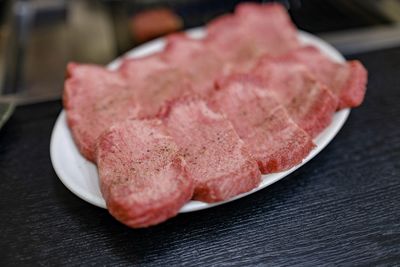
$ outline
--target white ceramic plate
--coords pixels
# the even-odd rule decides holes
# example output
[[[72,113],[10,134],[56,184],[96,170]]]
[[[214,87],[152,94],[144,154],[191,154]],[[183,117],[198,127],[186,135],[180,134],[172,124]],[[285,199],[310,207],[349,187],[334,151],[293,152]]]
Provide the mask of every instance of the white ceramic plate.
[[[50,153],[53,166],[59,178],[67,188],[79,197],[88,202],[99,207],[106,208],[105,202],[101,194],[99,187],[97,170],[94,164],[86,160],[79,152],[73,140],[69,129],[66,122],[66,116],[65,111],[62,111],[55,124],[52,134],[50,146]],[[267,175],[263,175],[261,184],[256,188],[249,192],[240,195],[226,201],[211,204],[198,201],[190,201],[181,208],[180,212],[190,212],[208,208],[232,201],[253,193],[264,188],[285,177],[297,169],[317,155],[334,137],[342,127],[350,112],[350,109],[345,109],[336,113],[333,118],[332,123],[314,140],[317,146],[303,161],[302,163],[286,171]],[[310,34],[299,31],[299,37],[303,44],[311,44],[317,47],[324,53],[337,62],[345,61],[341,54],[328,44],[322,40]],[[150,54],[160,50],[165,46],[165,39],[160,38],[136,48],[127,53],[124,57],[138,57]],[[188,34],[194,38],[202,38],[205,33],[203,29],[199,28],[188,31]],[[121,57],[108,64],[108,68],[113,69],[117,69],[121,62]]]

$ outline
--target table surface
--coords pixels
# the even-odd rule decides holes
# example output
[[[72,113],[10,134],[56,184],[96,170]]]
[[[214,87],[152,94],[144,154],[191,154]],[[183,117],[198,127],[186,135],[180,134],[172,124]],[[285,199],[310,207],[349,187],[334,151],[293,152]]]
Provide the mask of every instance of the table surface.
[[[282,266],[303,265],[312,266],[325,264],[348,265],[400,265],[400,48],[355,55],[369,70],[369,84],[365,101],[362,106],[352,111],[348,120],[337,136],[318,156],[287,178],[252,195],[225,205],[206,210],[180,215],[160,225],[146,229],[137,230],[129,229],[115,220],[104,210],[91,205],[78,198],[65,188],[54,172],[50,160],[49,145],[52,128],[61,108],[60,101],[19,107],[8,122],[0,132],[0,266],[29,265],[111,265],[170,266],[183,265],[203,266],[222,265],[261,265]]]

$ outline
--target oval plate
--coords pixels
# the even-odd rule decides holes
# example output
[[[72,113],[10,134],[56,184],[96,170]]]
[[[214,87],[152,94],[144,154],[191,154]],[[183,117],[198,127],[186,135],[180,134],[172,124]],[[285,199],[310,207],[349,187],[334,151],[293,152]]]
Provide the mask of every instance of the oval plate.
[[[92,204],[105,209],[106,205],[99,188],[98,177],[96,166],[92,163],[86,160],[79,152],[73,140],[69,129],[66,122],[66,116],[65,111],[62,111],[57,120],[53,129],[50,145],[50,152],[52,164],[56,173],[64,185],[77,196]],[[302,163],[286,171],[262,176],[262,180],[259,186],[253,190],[237,196],[226,201],[209,204],[204,202],[196,201],[190,201],[183,206],[180,211],[181,213],[201,210],[223,204],[246,196],[262,189],[285,177],[303,165],[317,155],[335,136],[342,127],[350,112],[350,109],[346,109],[336,112],[330,125],[314,140],[316,147],[303,161]],[[146,55],[162,50],[165,44],[164,38],[159,38],[136,48],[119,58],[110,63],[107,67],[114,70],[121,64],[122,58],[132,58]],[[299,31],[299,37],[302,43],[314,45],[333,60],[339,62],[344,62],[343,56],[331,46],[322,40],[308,33]],[[201,28],[188,30],[187,34],[194,38],[202,38],[206,32]]]

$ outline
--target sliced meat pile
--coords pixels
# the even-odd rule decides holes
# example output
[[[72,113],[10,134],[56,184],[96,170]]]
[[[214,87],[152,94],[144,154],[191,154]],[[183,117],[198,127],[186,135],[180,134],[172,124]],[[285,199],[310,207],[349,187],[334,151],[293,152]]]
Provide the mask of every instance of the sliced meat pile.
[[[228,78],[219,85],[219,89],[215,94],[210,103],[213,108],[225,114],[227,118],[231,121],[240,138],[244,141],[246,147],[257,161],[262,173],[269,173],[282,171],[290,168],[300,163],[308,154],[314,146],[310,136],[304,131],[293,121],[284,107],[275,98],[268,90],[263,90],[262,84],[252,76],[246,75],[235,75]]]
[[[213,112],[204,101],[193,99],[185,99],[174,102],[164,120],[170,134],[178,145],[183,151],[183,155],[187,163],[187,167],[194,180],[195,186],[194,194],[193,198],[199,200],[210,202],[222,201],[244,192],[251,190],[259,184],[260,180],[260,172],[256,162],[251,157],[244,144],[235,131],[231,123],[220,114]]]
[[[184,161],[178,147],[166,131],[160,120],[129,120],[113,125],[100,137],[98,147],[97,160],[101,190],[109,211],[113,216],[123,223],[131,227],[144,227],[156,224],[176,215],[182,206],[193,196],[193,181],[186,169]]]
[[[118,122],[137,115],[138,111],[134,98],[131,94],[125,79],[124,80],[118,72],[109,71],[104,68],[93,65],[83,65],[70,63],[67,68],[67,78],[65,82],[63,101],[67,116],[67,121],[75,141],[80,152],[89,160],[95,161],[96,142],[98,137],[108,128],[114,123]]]
[[[315,146],[312,140],[329,125],[336,110],[360,105],[363,100],[366,88],[367,72],[359,61],[336,63],[314,47],[301,45],[297,31],[283,6],[275,3],[262,5],[251,3],[239,4],[234,13],[217,18],[207,25],[205,38],[195,39],[178,33],[168,36],[163,50],[146,57],[124,60],[117,70],[111,71],[99,66],[72,63],[68,65],[63,99],[69,127],[80,153],[98,166],[101,189],[110,213],[120,221],[131,227],[145,227],[159,223],[175,215],[189,199],[211,202],[226,200],[257,187],[263,174],[287,170],[301,163]]]
[[[288,112],[296,123],[309,134],[313,137],[317,135],[330,124],[333,115],[336,110],[338,100],[327,88],[317,81],[304,65],[291,63],[284,61],[277,60],[269,56],[265,56],[259,60],[258,64],[254,67],[250,73],[260,78],[266,90],[273,92],[278,101],[287,108]]]
[[[362,103],[365,94],[367,79],[367,72],[363,65],[359,61],[355,60],[349,61],[345,63],[339,63],[335,62],[319,51],[316,47],[310,46],[304,46],[278,58],[282,61],[304,64],[320,82],[324,84],[338,97],[339,101],[338,109],[350,107],[357,107]]]
[[[265,54],[276,55],[281,55],[300,46],[296,29],[292,23],[284,7],[278,4],[261,5],[252,3],[243,3],[236,8],[235,14],[222,16],[216,19],[207,25],[207,36],[205,41],[209,47],[224,59],[230,63],[225,67],[228,71],[232,68],[235,69],[248,70],[254,61],[260,56]]]

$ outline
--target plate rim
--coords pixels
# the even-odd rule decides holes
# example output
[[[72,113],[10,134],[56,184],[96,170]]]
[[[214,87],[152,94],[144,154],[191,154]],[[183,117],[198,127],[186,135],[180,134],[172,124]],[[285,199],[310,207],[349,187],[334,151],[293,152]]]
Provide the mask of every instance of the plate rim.
[[[184,213],[196,211],[214,207],[242,198],[261,190],[276,182],[285,178],[308,162],[320,153],[335,137],[342,128],[350,113],[351,109],[347,108],[336,112],[330,125],[319,135],[313,140],[317,145],[307,156],[301,163],[285,171],[277,173],[262,175],[262,181],[257,187],[250,191],[246,192],[224,201],[213,203],[208,203],[192,200],[187,203],[180,209],[179,213]],[[65,109],[63,108],[58,116],[53,128],[50,141],[50,157],[53,168],[56,174],[65,187],[78,197],[87,202],[98,207],[106,209],[107,208],[103,197],[96,196],[88,191],[84,190],[70,181],[69,175],[65,173],[56,156],[59,151],[56,151],[59,132],[66,126],[68,136],[73,140],[69,127],[67,126]],[[156,52],[158,47],[162,48],[165,44],[165,37],[160,37],[137,47],[118,57],[109,63],[106,67],[111,70],[117,69],[123,59],[141,56]],[[344,57],[334,48],[323,40],[312,34],[298,30],[299,37],[302,42],[310,43],[315,45],[320,49],[330,54],[333,59],[341,62],[345,61]],[[205,31],[203,27],[186,30],[185,33],[194,38],[200,38],[205,35]],[[97,169],[95,165],[84,158],[78,151],[79,156],[83,158],[88,164],[91,164]],[[318,143],[318,139],[322,136],[324,136],[323,140]],[[326,131],[331,127],[334,127],[330,131]],[[335,118],[337,122],[333,124]]]

